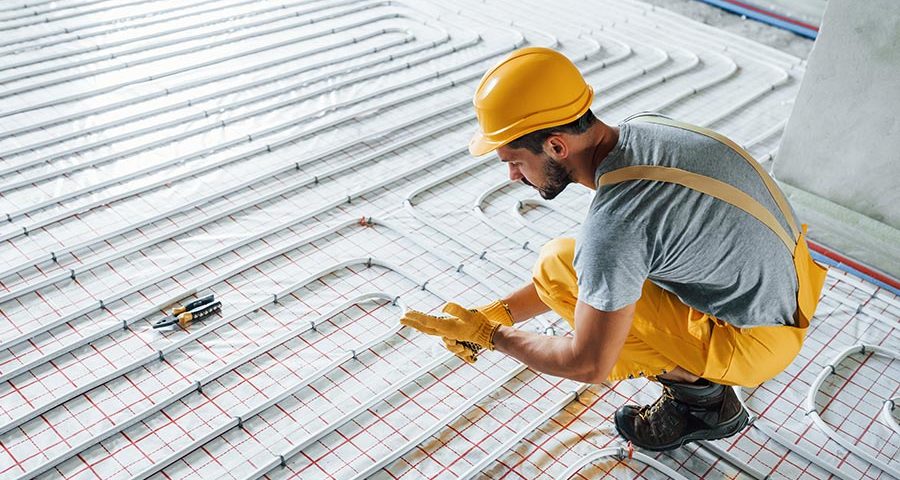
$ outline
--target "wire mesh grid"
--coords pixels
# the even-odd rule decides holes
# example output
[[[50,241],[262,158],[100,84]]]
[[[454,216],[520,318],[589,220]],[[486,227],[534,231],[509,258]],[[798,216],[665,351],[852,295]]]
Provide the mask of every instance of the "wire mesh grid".
[[[554,203],[545,203],[491,162],[465,160],[464,148],[474,124],[469,95],[486,67],[506,52],[526,44],[556,46],[576,61],[599,93],[595,111],[610,122],[647,108],[714,126],[763,155],[773,151],[803,71],[798,60],[637,2],[603,2],[585,7],[597,18],[539,4],[460,2],[453,4],[303,0],[276,5],[256,1],[136,2],[99,0],[9,7],[0,16],[4,33],[0,122],[0,205],[9,215],[0,229],[0,332],[0,476],[11,477],[324,478],[471,478],[554,478],[594,450],[619,444],[609,418],[625,402],[647,403],[658,389],[643,380],[586,387],[535,373],[498,354],[487,353],[472,367],[453,359],[437,343],[395,324],[403,305],[430,311],[450,299],[466,304],[484,303],[526,281],[540,245],[552,236],[573,234],[591,197],[584,189],[569,189]],[[846,450],[809,422],[802,402],[820,369],[842,348],[861,342],[897,350],[898,297],[851,275],[833,270],[804,352],[785,373],[748,394],[758,424],[719,445],[731,459],[704,445],[653,456],[686,476],[828,478],[821,461],[851,478],[888,478],[889,474]],[[896,360],[854,354],[837,366],[815,398],[822,420],[865,452],[890,465],[900,448],[898,435],[875,419],[884,399],[897,396]],[[148,325],[173,304],[212,292],[226,304],[220,313],[173,332],[157,332]],[[584,478],[658,477],[659,471],[636,461],[595,460],[576,474]],[[523,328],[546,332],[553,318],[539,318]],[[548,331],[566,334],[558,322]]]

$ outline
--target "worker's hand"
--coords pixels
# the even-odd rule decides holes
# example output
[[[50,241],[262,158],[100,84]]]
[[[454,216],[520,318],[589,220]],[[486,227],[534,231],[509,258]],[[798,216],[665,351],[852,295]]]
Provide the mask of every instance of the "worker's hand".
[[[474,364],[477,360],[478,356],[483,349],[477,345],[444,337],[442,339],[447,350],[455,355],[462,360],[469,364]],[[513,322],[509,308],[506,304],[499,300],[497,300],[489,304],[477,307],[473,309],[485,315],[490,320],[506,326],[512,326]]]
[[[452,353],[467,363],[474,364],[482,349],[480,346],[470,343],[464,343],[454,339],[442,337],[445,347]],[[508,306],[501,301],[497,300],[489,304],[477,307],[474,310],[481,313],[490,320],[502,325],[511,326],[513,322]]]
[[[477,358],[482,348],[476,345],[470,343],[466,343],[444,337],[442,339],[446,348],[452,353],[464,361],[469,364],[474,364],[477,360]]]
[[[430,335],[435,335],[463,342],[469,342],[481,347],[493,350],[493,335],[500,324],[490,320],[483,314],[475,310],[468,310],[455,303],[448,303],[443,307],[443,312],[449,314],[449,317],[439,317],[412,310],[406,311],[400,321],[403,325],[413,328]]]

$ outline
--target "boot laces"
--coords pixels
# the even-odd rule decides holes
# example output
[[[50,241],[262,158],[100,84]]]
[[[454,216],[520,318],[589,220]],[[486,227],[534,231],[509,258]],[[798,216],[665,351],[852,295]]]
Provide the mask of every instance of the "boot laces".
[[[645,421],[650,422],[652,418],[662,411],[670,401],[676,401],[669,388],[664,387],[661,396],[651,405],[642,409],[638,413],[640,418]]]

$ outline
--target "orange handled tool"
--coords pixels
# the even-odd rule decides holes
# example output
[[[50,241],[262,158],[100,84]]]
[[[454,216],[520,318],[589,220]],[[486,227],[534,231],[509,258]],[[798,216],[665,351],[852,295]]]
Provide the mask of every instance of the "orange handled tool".
[[[215,300],[214,295],[211,294],[188,303],[186,305],[173,308],[172,314],[161,319],[153,323],[153,329],[165,329],[179,325],[183,328],[189,326],[192,321],[201,319],[220,310],[222,305],[220,301]]]

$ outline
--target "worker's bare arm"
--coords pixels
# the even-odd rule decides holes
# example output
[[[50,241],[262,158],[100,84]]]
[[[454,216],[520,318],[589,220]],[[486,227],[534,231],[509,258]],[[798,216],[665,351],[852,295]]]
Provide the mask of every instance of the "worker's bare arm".
[[[501,300],[508,306],[514,323],[522,322],[548,311],[550,310],[540,299],[535,288],[534,284],[529,282],[528,284],[517,290]]]
[[[500,327],[494,334],[493,340],[496,349],[516,358],[537,371],[582,382],[599,383],[605,381],[616,361],[630,329],[635,308],[633,304],[616,311],[608,312],[601,311],[579,301],[575,310],[575,334],[571,337],[555,337],[526,332],[507,327]]]

